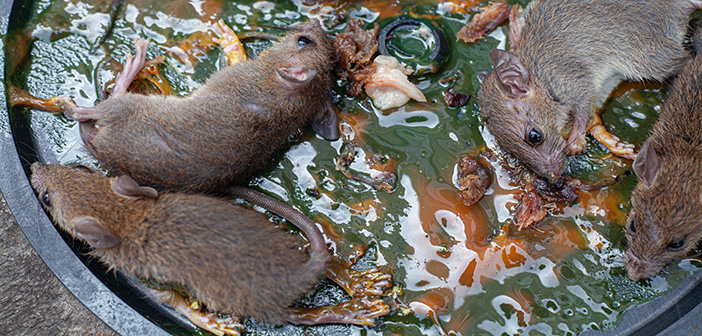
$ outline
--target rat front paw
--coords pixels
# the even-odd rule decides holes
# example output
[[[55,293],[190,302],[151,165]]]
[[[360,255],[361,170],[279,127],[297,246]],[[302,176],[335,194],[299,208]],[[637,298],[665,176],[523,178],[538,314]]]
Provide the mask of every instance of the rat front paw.
[[[213,41],[219,44],[223,50],[229,66],[246,60],[247,58],[246,54],[240,41],[233,30],[221,19],[213,25],[213,31],[221,38],[214,38]]]
[[[569,155],[574,155],[582,153],[586,150],[586,139],[585,134],[582,134],[582,135],[570,140],[567,148],[568,148]]]

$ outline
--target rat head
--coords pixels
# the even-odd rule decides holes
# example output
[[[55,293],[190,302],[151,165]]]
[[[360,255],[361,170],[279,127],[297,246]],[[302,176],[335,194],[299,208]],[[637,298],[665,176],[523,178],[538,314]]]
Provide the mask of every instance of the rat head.
[[[517,56],[504,50],[495,49],[490,52],[490,57],[494,70],[485,77],[477,95],[478,104],[484,115],[486,124],[501,147],[525,164],[536,173],[552,182],[559,180],[564,169],[567,151],[567,143],[565,139],[568,135],[565,125],[571,121],[564,118],[569,112],[568,108],[540,85],[536,85],[530,78],[528,69]]]
[[[648,278],[659,273],[668,262],[684,257],[697,243],[702,237],[702,183],[700,176],[702,169],[691,169],[690,157],[660,157],[653,148],[655,144],[650,138],[641,149],[634,163],[634,170],[639,179],[639,183],[632,193],[632,208],[625,231],[628,244],[626,255],[626,266],[629,277],[634,280]]]
[[[155,198],[158,194],[153,188],[141,187],[132,179],[126,176],[115,178],[109,178],[85,166],[77,165],[69,167],[58,165],[43,165],[35,162],[31,167],[32,174],[31,183],[37,193],[40,203],[47,210],[58,225],[75,237],[86,241],[94,248],[109,248],[118,244],[121,240],[116,235],[114,222],[125,220],[124,208],[129,206],[128,202],[144,197]]]
[[[330,40],[317,19],[311,19],[291,28],[285,36],[276,44],[262,53],[259,58],[268,63],[276,69],[280,81],[292,89],[307,87],[309,83],[316,79],[317,83],[321,81],[326,86],[330,85],[330,74],[333,64],[333,49]]]

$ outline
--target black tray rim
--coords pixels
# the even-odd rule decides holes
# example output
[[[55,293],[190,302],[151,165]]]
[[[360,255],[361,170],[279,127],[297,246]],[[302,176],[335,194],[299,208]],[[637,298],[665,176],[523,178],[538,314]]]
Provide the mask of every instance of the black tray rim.
[[[92,312],[115,331],[122,335],[170,335],[132,308],[100,281],[65,242],[56,229],[47,215],[42,211],[38,211],[41,207],[32,189],[16,148],[10,125],[9,112],[9,105],[6,100],[5,70],[4,65],[0,76],[0,113],[1,117],[0,126],[4,123],[5,127],[0,128],[0,189],[13,215],[24,234],[45,263],[66,287]],[[591,330],[583,332],[580,336],[633,335],[684,335],[702,328],[702,272],[697,272],[686,279],[678,286],[664,295],[642,305],[625,312],[617,328],[603,331]],[[6,36],[12,11],[17,7],[22,6],[23,0],[0,0],[0,34]],[[4,63],[4,56],[8,46],[3,38],[0,63]]]

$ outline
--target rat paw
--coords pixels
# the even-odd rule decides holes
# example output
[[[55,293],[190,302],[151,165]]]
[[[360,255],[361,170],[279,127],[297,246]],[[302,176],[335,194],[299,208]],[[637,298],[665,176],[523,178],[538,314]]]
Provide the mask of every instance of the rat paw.
[[[242,331],[244,331],[244,325],[240,322],[238,317],[234,316],[223,317],[213,313],[207,313],[201,312],[198,316],[200,323],[205,324],[202,328],[216,335],[223,335],[240,336]]]
[[[590,133],[595,139],[606,147],[615,155],[628,159],[634,159],[636,154],[634,145],[621,141],[617,136],[613,135],[606,130],[602,125],[596,125],[590,129]]]
[[[328,269],[327,276],[345,290],[352,298],[364,300],[366,302],[389,295],[393,287],[393,276],[376,268],[373,268],[362,271],[358,271],[342,265],[340,261],[336,259],[332,259],[328,264]]]
[[[229,316],[223,316],[213,313],[204,312],[200,310],[200,304],[196,301],[189,303],[179,294],[171,290],[165,290],[150,288],[146,288],[150,293],[165,304],[184,316],[199,328],[206,330],[218,336],[228,335],[235,336],[240,336],[245,328],[240,322],[239,318],[233,315]]]
[[[379,297],[387,295],[392,288],[392,276],[383,272],[376,268],[363,271],[358,271],[351,269],[347,269],[348,280],[350,280],[346,288],[347,292],[351,297],[356,298],[367,299]]]
[[[54,106],[58,107],[63,110],[64,115],[69,118],[75,121],[82,122],[99,119],[104,115],[94,107],[83,107],[77,106],[73,99],[69,98],[58,97],[54,97],[48,100],[48,104]]]
[[[201,311],[195,310],[192,314],[188,316],[190,320],[201,328],[206,330],[218,336],[223,335],[240,336],[245,328],[243,324],[241,324],[239,318],[235,316],[221,316],[215,313],[206,313]],[[198,324],[193,320],[194,318],[198,320]]]
[[[569,155],[574,155],[582,153],[586,150],[586,144],[587,144],[585,135],[584,134],[576,138],[569,141],[568,148]]]
[[[349,301],[333,306],[326,306],[311,308],[306,308],[294,307],[288,309],[288,313],[285,318],[288,322],[295,324],[313,325],[318,324],[332,323],[351,324],[367,326],[375,326],[374,319],[389,314],[390,308],[382,299],[378,299],[368,302],[355,298]]]
[[[150,41],[149,39],[137,39],[135,42],[135,55],[133,58],[131,54],[127,54],[127,59],[123,66],[122,72],[117,77],[110,96],[118,96],[126,93],[128,88],[145,65],[146,50]]]
[[[246,60],[247,58],[246,54],[244,51],[243,46],[233,30],[220,18],[213,26],[213,31],[221,38],[215,38],[212,40],[221,46],[225,54],[229,66]]]

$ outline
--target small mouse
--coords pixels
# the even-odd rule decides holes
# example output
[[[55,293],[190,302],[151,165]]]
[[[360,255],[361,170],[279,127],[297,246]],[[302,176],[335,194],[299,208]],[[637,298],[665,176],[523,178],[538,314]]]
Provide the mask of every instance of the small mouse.
[[[656,0],[648,1],[626,0],[540,0],[531,2],[523,13],[524,23],[510,39],[515,42],[512,51],[494,49],[489,54],[494,70],[485,76],[477,95],[477,102],[485,118],[486,125],[502,147],[539,175],[553,182],[559,180],[564,170],[566,156],[584,152],[586,145],[585,136],[593,121],[600,119],[595,113],[616,86],[623,80],[643,81],[661,81],[677,73],[690,54],[683,46],[690,15],[702,2],[690,0]],[[615,153],[633,159],[634,147],[605,132],[609,139],[597,138]],[[510,24],[520,25],[517,19]]]
[[[143,66],[148,40],[136,40],[136,57],[129,57],[116,81],[109,98],[90,108],[76,106],[68,99],[62,100],[66,116],[80,122],[81,137],[89,151],[111,175],[128,175],[140,183],[161,190],[205,192],[217,191],[231,184],[241,184],[268,165],[275,152],[296,132],[309,121],[316,132],[331,141],[338,138],[338,122],[330,97],[333,54],[331,42],[317,20],[312,19],[291,28],[280,41],[260,54],[259,58],[228,66],[213,74],[205,84],[186,97],[128,94],[126,89]]]
[[[253,317],[260,321],[280,324],[288,314],[287,307],[310,291],[324,276],[328,254],[323,238],[316,228],[310,233],[310,257],[297,247],[292,236],[273,226],[264,215],[215,197],[180,193],[158,192],[153,188],[141,186],[126,175],[109,178],[84,166],[71,167],[33,163],[32,168],[31,183],[38,195],[41,203],[59,226],[74,237],[86,242],[94,249],[92,253],[108,266],[139,278],[185,286],[195,298],[206,304],[209,309],[221,312]]]
[[[638,179],[638,183],[631,195],[631,210],[625,232],[628,244],[626,255],[626,268],[629,276],[633,281],[651,277],[659,273],[668,262],[684,257],[702,238],[702,131],[702,55],[697,54],[682,70],[669,89],[667,98],[661,110],[659,118],[635,159],[633,167]]]

